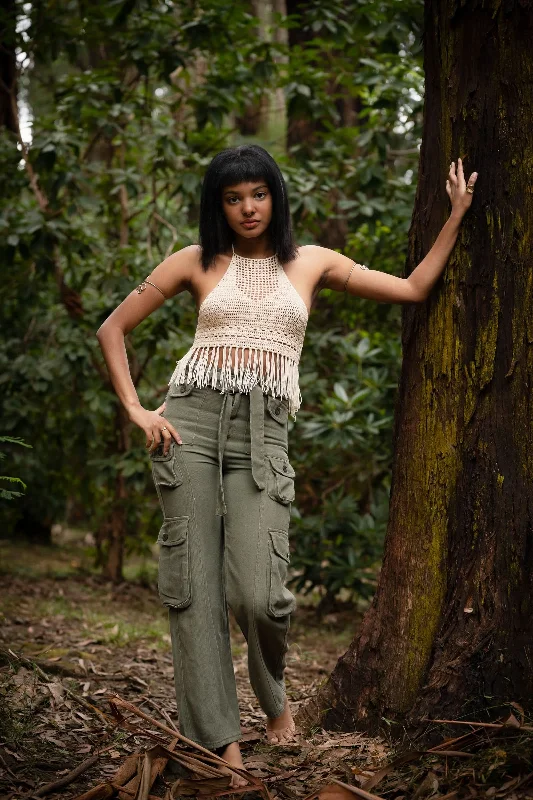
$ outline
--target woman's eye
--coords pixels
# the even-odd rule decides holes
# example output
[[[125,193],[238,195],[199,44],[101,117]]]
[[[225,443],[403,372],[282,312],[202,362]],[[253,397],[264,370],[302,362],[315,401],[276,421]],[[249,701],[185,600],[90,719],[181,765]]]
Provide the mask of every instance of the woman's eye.
[[[256,196],[256,198],[260,199],[260,200],[265,198],[266,196],[266,192],[262,191],[264,192],[257,192],[255,196]]]
[[[229,204],[234,204],[239,201],[237,197],[231,197],[227,199]]]

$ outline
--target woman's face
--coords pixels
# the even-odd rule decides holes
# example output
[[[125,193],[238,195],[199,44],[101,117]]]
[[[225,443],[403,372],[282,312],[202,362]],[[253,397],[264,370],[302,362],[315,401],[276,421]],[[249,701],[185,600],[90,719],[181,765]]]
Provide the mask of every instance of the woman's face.
[[[268,186],[262,178],[252,182],[245,182],[225,187],[222,192],[222,205],[225,216],[230,227],[235,233],[244,238],[252,239],[264,234],[270,223],[272,215],[272,197]]]

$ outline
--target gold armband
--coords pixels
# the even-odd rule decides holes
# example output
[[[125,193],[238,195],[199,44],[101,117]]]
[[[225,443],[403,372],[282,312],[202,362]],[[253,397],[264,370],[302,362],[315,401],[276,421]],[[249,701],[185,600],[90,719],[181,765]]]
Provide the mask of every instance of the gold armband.
[[[353,264],[347,277],[343,287],[343,291],[345,291],[350,277],[356,265],[356,262],[353,262]],[[359,267],[364,270],[370,269],[366,266],[362,264],[358,264]]]
[[[155,288],[162,294],[165,299],[167,299],[165,294],[164,293],[156,284],[151,281],[147,279],[145,279],[137,286],[135,290],[136,290],[138,294],[140,294],[146,289],[146,285],[149,284]]]

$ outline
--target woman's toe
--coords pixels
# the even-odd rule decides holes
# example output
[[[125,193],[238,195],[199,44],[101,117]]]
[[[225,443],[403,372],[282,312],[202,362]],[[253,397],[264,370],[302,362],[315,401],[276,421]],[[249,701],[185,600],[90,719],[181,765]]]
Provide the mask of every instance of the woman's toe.
[[[270,743],[275,744],[282,744],[294,740],[294,729],[288,728],[275,731],[267,731],[267,738]]]

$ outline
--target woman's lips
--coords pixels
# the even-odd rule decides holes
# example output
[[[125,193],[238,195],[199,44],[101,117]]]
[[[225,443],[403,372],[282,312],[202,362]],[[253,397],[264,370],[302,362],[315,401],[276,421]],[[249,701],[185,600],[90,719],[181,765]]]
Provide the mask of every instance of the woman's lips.
[[[259,220],[253,220],[249,221],[243,221],[240,225],[244,227],[247,229],[252,229],[256,227],[259,223]]]

